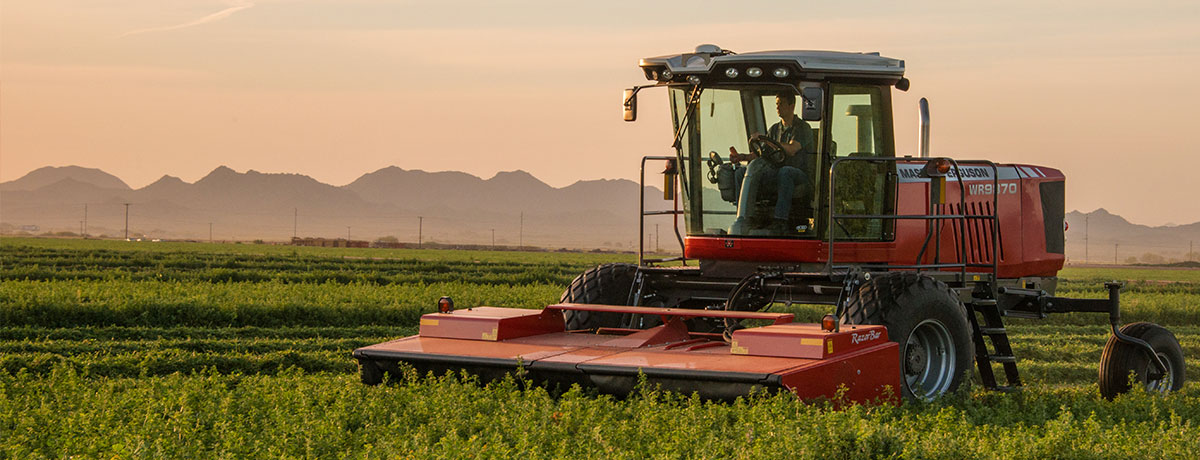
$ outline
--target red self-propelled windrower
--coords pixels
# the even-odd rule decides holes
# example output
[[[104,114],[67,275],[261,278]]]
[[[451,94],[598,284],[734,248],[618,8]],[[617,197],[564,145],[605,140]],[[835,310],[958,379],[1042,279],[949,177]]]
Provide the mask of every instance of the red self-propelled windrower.
[[[637,264],[608,263],[584,272],[569,285],[558,304],[539,310],[481,307],[454,310],[449,297],[439,301],[439,312],[422,316],[418,335],[355,350],[364,383],[376,384],[405,366],[437,373],[465,370],[490,379],[520,370],[540,383],[589,385],[607,393],[627,394],[641,377],[669,389],[724,400],[760,389],[787,389],[803,398],[842,398],[859,402],[933,399],[959,388],[973,373],[989,389],[1016,389],[1022,384],[1004,318],[1041,318],[1056,312],[1107,312],[1112,331],[1099,366],[1099,392],[1108,399],[1130,389],[1130,373],[1148,392],[1178,391],[1185,382],[1183,350],[1170,330],[1152,323],[1120,324],[1120,284],[1106,283],[1107,299],[1075,299],[1054,295],[1065,258],[1065,175],[1052,167],[930,156],[928,102],[920,100],[920,143],[914,155],[897,157],[892,122],[892,92],[909,90],[904,61],[869,53],[814,51],[734,52],[705,44],[692,52],[645,58],[639,64],[649,84],[624,91],[624,120],[636,121],[638,92],[654,87],[666,90],[672,111],[674,155],[642,158],[643,194],[647,161],[664,161],[664,206],[649,211],[642,195],[639,234],[644,235],[646,216],[671,216],[682,256],[650,259],[640,250]],[[828,308],[820,324],[797,324],[788,312],[797,303]]]

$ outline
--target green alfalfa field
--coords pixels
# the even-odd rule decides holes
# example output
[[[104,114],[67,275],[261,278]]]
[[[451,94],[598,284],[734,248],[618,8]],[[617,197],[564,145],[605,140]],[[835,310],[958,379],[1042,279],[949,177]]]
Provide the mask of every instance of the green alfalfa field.
[[[593,254],[296,248],[282,246],[115,242],[0,238],[0,458],[870,458],[1196,458],[1200,452],[1200,391],[1194,382],[1166,398],[1135,392],[1110,402],[1100,398],[1095,381],[1099,356],[1108,333],[1104,315],[1068,314],[1041,321],[1012,320],[1009,327],[1027,386],[1017,393],[994,393],[971,387],[932,403],[841,407],[803,403],[785,394],[756,395],[731,403],[714,403],[644,387],[626,399],[615,399],[582,389],[548,392],[515,379],[483,384],[465,376],[407,376],[390,385],[363,387],[350,352],[355,348],[414,333],[420,315],[433,310],[438,295],[453,295],[457,304],[536,308],[555,301],[574,275],[598,263],[631,260],[629,255]],[[1124,321],[1153,321],[1170,327],[1184,347],[1189,378],[1200,379],[1200,270],[1128,269],[1064,269],[1060,295],[1104,297],[1103,280],[1126,280]],[[825,311],[814,307],[793,307],[803,320],[816,320]]]

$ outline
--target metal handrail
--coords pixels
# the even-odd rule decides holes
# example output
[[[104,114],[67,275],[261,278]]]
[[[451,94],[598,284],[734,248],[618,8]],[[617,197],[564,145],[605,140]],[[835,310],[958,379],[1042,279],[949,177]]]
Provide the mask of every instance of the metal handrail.
[[[999,224],[998,214],[999,170],[996,164],[988,160],[957,160],[945,157],[915,159],[911,157],[841,157],[834,160],[829,168],[828,189],[828,224],[825,229],[827,240],[828,255],[824,272],[831,275],[835,269],[844,268],[848,270],[850,266],[834,266],[834,246],[837,240],[834,236],[834,224],[836,220],[851,219],[927,220],[927,239],[934,230],[931,223],[937,221],[934,264],[894,265],[856,265],[860,268],[869,267],[915,269],[919,271],[925,269],[960,268],[960,279],[966,280],[966,268],[992,268],[992,280],[998,278],[999,247],[1000,243],[998,238]],[[898,163],[902,161],[929,162],[944,159],[951,162],[959,189],[959,210],[966,210],[966,187],[962,178],[960,164],[975,164],[989,166],[992,170],[992,194],[993,202],[991,215],[946,214],[913,214],[905,215],[839,214],[835,212],[836,184],[836,177],[834,173],[838,165],[844,162],[854,161],[876,163],[885,162]],[[968,219],[991,220],[992,255],[990,264],[967,263],[967,239],[970,234],[967,230]],[[940,222],[945,220],[957,220],[961,229],[959,238],[958,263],[940,264],[941,230]],[[934,212],[934,205],[930,202],[929,207],[930,213]]]

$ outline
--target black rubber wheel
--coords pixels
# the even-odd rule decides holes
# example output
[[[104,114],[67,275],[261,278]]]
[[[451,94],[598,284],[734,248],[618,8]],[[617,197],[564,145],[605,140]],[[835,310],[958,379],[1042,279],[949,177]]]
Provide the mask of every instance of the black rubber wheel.
[[[360,377],[362,383],[368,385],[377,385],[382,383],[384,375],[383,371],[376,362],[369,360],[363,360],[359,359]]]
[[[1099,370],[1099,387],[1102,396],[1109,400],[1130,390],[1129,374],[1132,372],[1148,392],[1164,393],[1181,389],[1185,381],[1185,363],[1182,348],[1173,333],[1157,324],[1145,322],[1139,322],[1122,326],[1121,333],[1146,341],[1155,351],[1167,367],[1167,374],[1162,379],[1148,380],[1148,373],[1154,366],[1146,352],[1139,347],[1121,342],[1114,336],[1110,336],[1103,350]]]
[[[575,278],[561,296],[561,302],[566,303],[625,305],[629,303],[637,269],[637,265],[622,263],[612,263],[601,265],[588,270]],[[565,312],[566,330],[596,329],[602,327],[621,327],[622,315],[618,313],[607,313],[570,310]]]
[[[908,400],[931,400],[958,389],[972,368],[974,357],[974,345],[964,306],[946,284],[929,277],[915,273],[896,272],[876,275],[867,280],[861,287],[847,296],[844,323],[856,325],[884,325],[887,329],[889,338],[900,345],[901,392]]]

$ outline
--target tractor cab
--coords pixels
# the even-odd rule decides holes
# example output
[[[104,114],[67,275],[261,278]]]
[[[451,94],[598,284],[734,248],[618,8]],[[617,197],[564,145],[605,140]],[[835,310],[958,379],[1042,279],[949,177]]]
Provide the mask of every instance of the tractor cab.
[[[738,54],[713,46],[700,46],[696,52],[642,59],[641,69],[654,84],[630,90],[625,102],[626,120],[636,119],[636,92],[649,86],[666,86],[671,103],[682,207],[688,237],[791,239],[823,240],[831,230],[839,240],[882,241],[893,237],[888,220],[859,220],[824,229],[822,216],[828,212],[829,169],[838,157],[895,157],[892,121],[892,85],[907,90],[903,61],[869,53],[807,52],[800,50]],[[836,214],[886,214],[892,211],[895,162],[856,162],[836,169]]]
[[[712,45],[701,45],[695,52],[642,59],[640,65],[652,85],[626,90],[626,120],[636,119],[636,93],[643,88],[665,86],[668,90],[674,129],[678,179],[687,238],[822,240],[832,231],[838,240],[881,241],[892,239],[891,222],[885,219],[868,219],[836,224],[836,228],[826,228],[831,165],[840,157],[895,157],[890,87],[907,88],[903,61],[868,53],[813,51],[772,51],[736,54]],[[860,215],[892,213],[895,162],[856,162],[837,168],[835,212]]]

